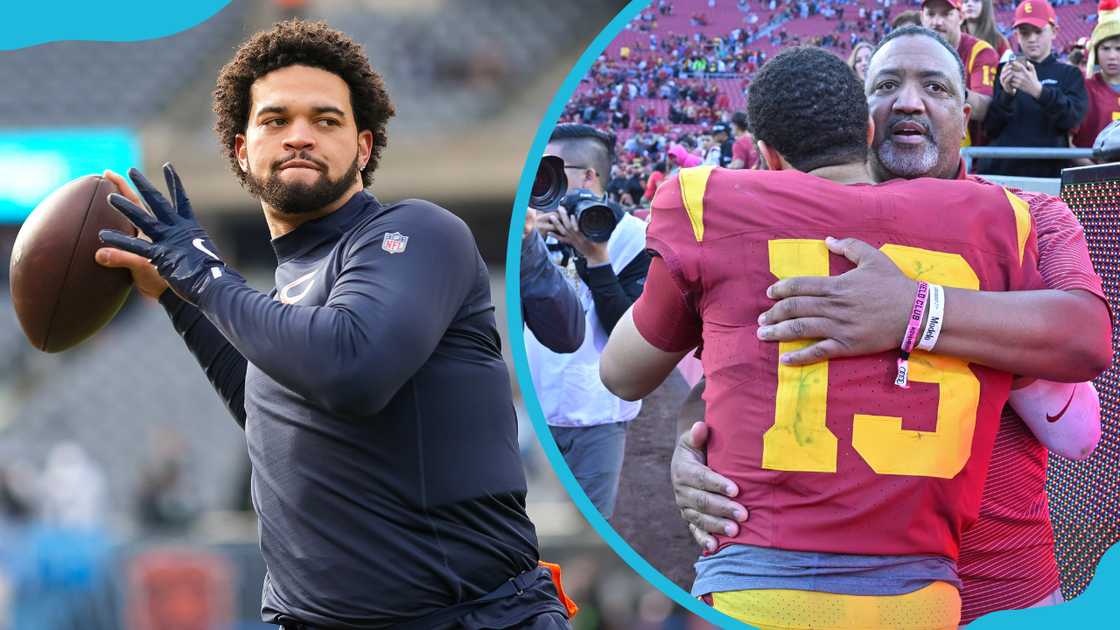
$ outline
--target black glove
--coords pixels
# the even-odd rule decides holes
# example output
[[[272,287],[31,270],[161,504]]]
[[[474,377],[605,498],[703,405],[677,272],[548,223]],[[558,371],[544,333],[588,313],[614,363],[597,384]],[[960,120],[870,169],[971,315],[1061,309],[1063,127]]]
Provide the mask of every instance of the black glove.
[[[197,306],[200,296],[210,283],[228,274],[243,282],[241,276],[226,266],[216,253],[216,249],[206,232],[196,221],[181,182],[173,167],[168,163],[163,166],[166,184],[175,204],[170,203],[137,169],[129,169],[129,176],[154,216],[119,194],[109,194],[109,203],[128,218],[135,226],[150,238],[152,242],[128,236],[115,230],[100,230],[100,240],[107,245],[142,256],[150,260],[175,293],[185,301]]]

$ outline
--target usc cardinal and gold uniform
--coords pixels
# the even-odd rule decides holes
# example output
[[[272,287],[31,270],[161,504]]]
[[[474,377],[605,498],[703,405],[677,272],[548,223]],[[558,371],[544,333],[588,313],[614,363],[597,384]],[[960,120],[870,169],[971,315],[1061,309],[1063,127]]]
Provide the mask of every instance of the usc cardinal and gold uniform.
[[[795,367],[778,364],[778,356],[802,345],[757,340],[757,316],[771,306],[764,288],[784,277],[841,274],[853,265],[825,248],[825,236],[851,236],[881,248],[909,277],[948,287],[978,290],[1028,290],[1043,286],[1037,270],[1037,245],[1026,203],[997,185],[931,179],[898,180],[878,185],[843,185],[795,171],[734,171],[700,166],[685,170],[662,186],[654,200],[646,244],[656,254],[644,292],[634,308],[634,323],[647,342],[669,353],[701,346],[706,380],[706,421],[710,426],[707,463],[742,489],[736,500],[751,510],[737,537],[718,537],[717,552],[699,562],[695,595],[711,595],[716,607],[762,627],[955,627],[961,611],[954,565],[962,532],[977,516],[983,482],[1011,377],[1007,373],[920,351],[911,355],[911,387],[905,390],[894,386],[897,351]]]

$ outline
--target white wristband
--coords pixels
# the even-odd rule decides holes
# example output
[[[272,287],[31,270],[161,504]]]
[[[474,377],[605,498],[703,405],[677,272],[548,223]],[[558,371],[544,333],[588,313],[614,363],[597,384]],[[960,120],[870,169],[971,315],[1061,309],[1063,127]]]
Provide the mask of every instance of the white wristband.
[[[928,318],[917,348],[924,351],[932,351],[939,337],[944,319],[944,289],[940,285],[930,284],[930,294]]]

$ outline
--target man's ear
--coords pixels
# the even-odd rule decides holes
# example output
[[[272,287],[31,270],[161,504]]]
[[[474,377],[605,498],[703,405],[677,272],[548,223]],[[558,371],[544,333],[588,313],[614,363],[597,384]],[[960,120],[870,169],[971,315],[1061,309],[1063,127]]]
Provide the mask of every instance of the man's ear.
[[[871,147],[873,143],[875,131],[875,125],[874,121],[869,114],[868,120],[867,135],[867,146]]]
[[[964,118],[963,125],[964,130],[964,134],[962,134],[962,140],[967,133],[967,128],[971,118],[972,106],[966,101],[964,101],[962,109],[962,113]]]
[[[360,166],[359,170],[363,170],[371,158],[374,138],[372,131],[368,130],[361,130],[358,135],[358,161]]]
[[[245,134],[237,134],[235,137],[234,153],[242,172],[248,172],[249,168],[247,153],[247,146]]]
[[[785,160],[778,152],[764,141],[759,140],[757,143],[760,154],[764,159],[767,165],[769,170],[775,171],[786,170],[790,168],[789,164]]]

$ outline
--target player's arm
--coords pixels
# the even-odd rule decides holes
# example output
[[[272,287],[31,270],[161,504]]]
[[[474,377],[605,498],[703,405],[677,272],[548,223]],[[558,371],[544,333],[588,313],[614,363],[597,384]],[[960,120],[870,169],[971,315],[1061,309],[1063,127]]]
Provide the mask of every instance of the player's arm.
[[[1098,444],[1101,435],[1100,406],[1098,395],[1091,382],[1071,384],[1037,380],[1028,383],[1011,391],[1007,402],[1024,421],[1036,437],[1050,451],[1071,460],[1082,460],[1090,456]]]
[[[699,321],[680,292],[671,276],[667,266],[660,258],[654,258],[650,265],[645,291],[632,308],[627,311],[615,327],[600,358],[600,378],[609,391],[626,400],[638,400],[658,387],[686,354],[699,343]]]
[[[421,207],[403,209],[393,214],[397,217],[368,230],[353,246],[324,306],[284,305],[236,280],[216,281],[199,297],[199,308],[249,361],[284,386],[335,413],[348,416],[368,416],[378,413],[430,357],[460,309],[478,274],[477,251],[468,227],[455,217],[431,214]],[[411,237],[405,252],[392,255],[381,248],[384,233],[400,232]]]
[[[586,324],[583,310],[578,297],[571,286],[562,275],[558,267],[549,260],[543,239],[527,218],[527,226],[522,238],[520,283],[522,312],[526,326],[544,346],[557,353],[570,353],[578,349],[583,342]],[[536,215],[531,208],[529,214]]]
[[[946,288],[944,322],[935,352],[1017,374],[1064,382],[1078,382],[1093,379],[1111,364],[1111,322],[1107,305],[1100,297],[1083,289],[992,292]],[[856,356],[896,349],[905,331],[906,319],[916,291],[916,282],[906,277],[883,252],[855,239],[829,240],[829,249],[856,262],[856,268],[837,277],[802,277],[782,280],[768,288],[768,296],[779,301],[761,316],[758,336],[765,341],[791,341],[801,339],[822,339],[806,348],[782,356],[782,363],[802,365],[838,357]]]
[[[171,203],[137,170],[129,173],[153,215],[119,195],[111,195],[110,202],[153,240],[148,242],[111,231],[102,231],[101,238],[107,244],[148,258],[179,297],[196,306],[244,358],[282,385],[333,413],[353,417],[376,415],[429,358],[479,278],[478,252],[469,230],[461,220],[419,202],[370,225],[350,245],[325,306],[285,305],[252,288],[217,256],[207,234],[196,221],[180,180],[169,164],[164,167]],[[381,247],[384,233],[397,232],[411,236],[407,252],[390,253]]]
[[[173,326],[203,370],[207,378],[239,425],[244,428],[246,417],[244,402],[244,389],[247,365],[246,359],[217,329],[198,309],[183,301],[171,291],[165,291],[159,300],[171,319]]]
[[[148,260],[133,253],[111,248],[101,248],[96,255],[97,262],[106,267],[127,269],[132,276],[134,285],[143,296],[159,300],[170,318],[174,327],[202,368],[207,378],[240,426],[245,427],[244,388],[247,362],[196,308],[178,298]],[[140,199],[124,179],[113,171],[103,173],[132,203],[141,204]]]

